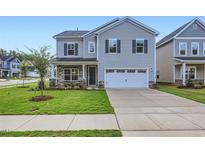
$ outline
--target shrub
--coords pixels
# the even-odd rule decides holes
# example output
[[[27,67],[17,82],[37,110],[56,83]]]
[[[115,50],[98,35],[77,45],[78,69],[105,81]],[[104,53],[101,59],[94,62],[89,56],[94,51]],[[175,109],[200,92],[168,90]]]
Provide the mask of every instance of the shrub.
[[[186,82],[186,87],[189,88],[194,88],[194,84],[191,79],[188,79]]]
[[[99,81],[98,84],[99,89],[100,88],[104,88],[104,82],[103,81]]]

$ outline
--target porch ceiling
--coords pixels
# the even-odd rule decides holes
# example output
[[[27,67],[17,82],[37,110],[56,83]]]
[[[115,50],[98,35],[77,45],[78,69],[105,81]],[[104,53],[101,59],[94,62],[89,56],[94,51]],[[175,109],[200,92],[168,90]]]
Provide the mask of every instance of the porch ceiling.
[[[205,64],[205,57],[174,57],[174,58],[176,61],[188,64]]]
[[[95,58],[57,58],[53,60],[52,63],[55,64],[72,65],[87,64],[92,65],[90,64],[94,65],[92,64],[97,64],[97,59]]]

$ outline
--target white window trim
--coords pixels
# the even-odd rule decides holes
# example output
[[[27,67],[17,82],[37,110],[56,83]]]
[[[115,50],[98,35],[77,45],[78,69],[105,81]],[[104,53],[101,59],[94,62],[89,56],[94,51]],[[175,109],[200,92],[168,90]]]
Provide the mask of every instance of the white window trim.
[[[194,68],[195,70],[195,78],[193,79],[190,80],[196,80],[197,78],[196,77],[196,73],[197,71],[196,66],[186,66],[186,69]],[[180,79],[182,79],[182,65],[180,68]]]
[[[75,53],[76,52],[75,49],[75,43],[77,42],[67,42],[67,56],[76,56]],[[69,44],[73,44],[74,46],[74,55],[69,55],[68,49],[69,51],[68,46]],[[77,56],[78,56],[78,55],[77,54]]]
[[[144,44],[144,40],[146,39],[138,38],[136,40],[136,54],[145,54],[144,51],[144,47],[145,49]],[[137,43],[138,39],[140,42],[142,39],[143,43],[143,53],[138,53],[137,50]]]
[[[187,56],[187,42],[179,42],[179,56]],[[185,55],[181,55],[181,51],[180,53],[181,47],[180,49],[181,45],[181,44],[185,44],[186,48],[185,46]]]
[[[191,42],[191,55],[194,56],[199,56],[199,42]],[[192,48],[193,44],[197,44],[198,48],[197,55],[193,55]]]
[[[205,57],[205,42],[203,42],[203,54]]]
[[[117,38],[109,38],[108,41],[109,41],[108,52],[110,54],[117,54],[118,53],[117,48]],[[110,53],[110,41],[112,41],[115,40],[116,42],[116,52],[114,53]]]
[[[95,53],[95,42],[93,41],[89,41],[88,44],[88,53]],[[93,44],[94,48],[94,52],[90,52],[90,44]]]
[[[80,76],[80,70],[77,68],[64,68],[63,71],[63,77],[64,81],[78,81]],[[77,69],[78,71],[78,80],[72,80],[72,71],[73,69]],[[65,70],[70,70],[70,80],[65,80]]]

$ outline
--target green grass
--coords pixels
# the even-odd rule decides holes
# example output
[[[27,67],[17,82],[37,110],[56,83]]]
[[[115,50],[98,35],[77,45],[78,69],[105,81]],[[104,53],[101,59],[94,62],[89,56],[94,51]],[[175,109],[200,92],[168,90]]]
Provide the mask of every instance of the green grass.
[[[0,89],[0,115],[14,115],[21,114],[19,115],[26,114],[87,114],[110,113],[114,113],[114,111],[110,104],[109,100],[105,91],[103,90],[53,90],[45,91],[45,95],[49,95],[54,96],[54,99],[48,101],[38,102],[34,102],[30,101],[31,97],[35,95],[40,95],[40,91],[35,92],[33,91],[28,91],[29,88],[22,88],[12,87],[10,88],[4,88]],[[36,86],[35,84],[31,84],[32,86]]]
[[[79,131],[32,131],[16,132],[14,131],[10,132],[0,131],[0,137],[121,137],[122,135],[120,131],[118,130],[81,130]]]
[[[160,83],[159,88],[159,90],[165,92],[173,94],[179,96],[189,99],[197,101],[201,103],[205,103],[205,89],[185,89],[177,88],[176,86],[172,85],[166,85],[162,84],[162,86]]]

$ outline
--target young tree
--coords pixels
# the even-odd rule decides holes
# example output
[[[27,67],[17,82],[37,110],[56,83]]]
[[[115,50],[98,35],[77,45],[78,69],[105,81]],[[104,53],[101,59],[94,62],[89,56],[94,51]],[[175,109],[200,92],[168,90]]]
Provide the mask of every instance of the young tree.
[[[41,96],[43,96],[43,91],[45,86],[44,83],[45,83],[44,80],[47,74],[49,65],[49,61],[51,57],[50,58],[50,53],[47,51],[51,48],[48,46],[42,46],[44,47],[40,47],[39,50],[31,48],[28,48],[28,49],[31,53],[29,55],[29,59],[30,59],[32,63],[35,68],[36,69],[37,69],[40,75],[40,84]]]
[[[20,68],[20,72],[22,76],[23,80],[23,88],[24,86],[24,80],[28,71],[28,64],[24,59],[21,63]]]

